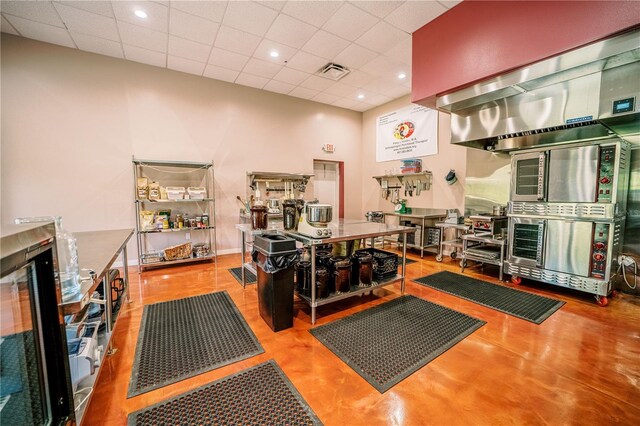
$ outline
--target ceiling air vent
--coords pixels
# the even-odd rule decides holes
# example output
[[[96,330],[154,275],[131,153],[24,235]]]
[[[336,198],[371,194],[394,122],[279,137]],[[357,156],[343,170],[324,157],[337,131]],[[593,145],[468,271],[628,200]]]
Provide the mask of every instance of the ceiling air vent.
[[[332,80],[337,81],[345,76],[350,73],[349,69],[341,65],[329,62],[318,70],[316,74],[320,76]]]

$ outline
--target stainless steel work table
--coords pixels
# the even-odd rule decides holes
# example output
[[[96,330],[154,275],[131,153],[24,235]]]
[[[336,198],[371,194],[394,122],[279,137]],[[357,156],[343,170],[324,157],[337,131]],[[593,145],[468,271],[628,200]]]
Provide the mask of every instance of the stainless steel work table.
[[[286,235],[297,240],[310,249],[311,271],[311,298],[299,294],[300,298],[309,304],[311,308],[311,321],[314,325],[316,321],[316,307],[363,294],[377,288],[401,281],[401,294],[405,289],[407,233],[415,232],[416,228],[369,222],[341,221],[337,227],[332,228],[333,236],[329,238],[316,239],[291,231],[280,231]],[[323,299],[316,299],[316,246],[325,244],[370,238],[373,248],[373,240],[377,237],[383,236],[402,234],[402,266],[401,273],[377,282],[372,286],[360,288],[357,290],[333,295]]]
[[[418,242],[414,245],[408,245],[411,247],[420,248],[421,254],[421,258],[423,258],[425,245],[421,243],[425,240],[425,235],[426,221],[430,220],[437,221],[441,221],[445,219],[447,215],[446,210],[442,209],[420,208],[411,208],[411,213],[387,212],[383,212],[385,223],[386,223],[386,216],[396,216],[400,218],[408,218],[421,220],[421,237],[422,241]]]
[[[81,286],[81,290],[78,295],[62,303],[64,316],[79,313],[89,302],[93,293],[101,282],[103,283],[104,295],[105,320],[106,330],[98,333],[98,344],[107,348],[107,355],[113,355],[117,350],[111,347],[111,340],[113,325],[111,295],[108,272],[118,257],[122,254],[124,282],[125,288],[123,297],[130,303],[128,273],[127,250],[126,246],[134,232],[132,229],[79,232],[73,234],[77,241],[78,259],[81,276],[89,275],[87,271],[90,270],[94,272],[89,280],[84,280]],[[76,408],[76,424],[81,425],[87,408],[95,392],[92,391],[82,405]],[[96,372],[80,382],[79,388],[93,388],[103,367],[97,367]]]
[[[463,247],[462,257],[460,263],[461,271],[462,273],[467,266],[466,261],[470,260],[482,263],[487,263],[499,266],[499,280],[503,281],[503,272],[507,243],[507,239],[500,236],[496,236],[486,233],[481,233],[479,234],[470,234],[462,235]],[[468,252],[468,245],[470,241],[482,244],[491,245],[500,247],[500,255],[499,259],[491,259],[482,257]]]

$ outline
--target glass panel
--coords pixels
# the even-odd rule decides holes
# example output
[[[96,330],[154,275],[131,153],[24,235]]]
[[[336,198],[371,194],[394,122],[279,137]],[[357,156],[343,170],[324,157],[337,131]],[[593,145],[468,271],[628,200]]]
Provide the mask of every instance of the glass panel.
[[[538,191],[539,158],[535,158],[518,160],[516,167],[516,194],[521,195],[537,195]]]
[[[37,333],[37,325],[32,313],[33,299],[30,291],[36,284],[33,264],[29,264],[0,280],[1,321],[0,336],[0,418],[3,425],[41,425],[50,423],[50,414],[46,405],[41,370],[39,340]]]
[[[538,245],[538,237],[540,229],[538,224],[514,224],[513,255],[516,257],[537,261]]]

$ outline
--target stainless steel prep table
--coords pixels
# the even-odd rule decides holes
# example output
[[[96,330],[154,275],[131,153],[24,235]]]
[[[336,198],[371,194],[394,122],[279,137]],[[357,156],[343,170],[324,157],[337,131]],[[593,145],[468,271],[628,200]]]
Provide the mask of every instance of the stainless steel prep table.
[[[81,286],[81,290],[78,295],[62,303],[63,315],[70,315],[78,313],[89,303],[91,296],[102,281],[104,290],[105,316],[106,329],[104,333],[98,333],[98,344],[108,348],[107,355],[113,355],[117,350],[111,347],[111,340],[113,325],[111,295],[108,272],[118,257],[122,254],[125,286],[124,298],[130,303],[128,274],[127,251],[126,245],[135,231],[131,229],[79,232],[73,234],[77,241],[78,259],[81,275],[86,275],[86,270],[91,270],[95,272],[92,280],[85,280]],[[80,407],[76,407],[76,423],[81,426],[84,415],[94,393],[91,392],[84,403]],[[97,371],[80,383],[79,388],[94,387],[102,367],[97,367]]]
[[[316,321],[316,307],[363,294],[377,288],[401,281],[401,293],[404,293],[406,269],[406,247],[407,233],[415,232],[415,228],[371,222],[347,221],[340,221],[339,225],[333,229],[333,236],[329,238],[315,239],[292,231],[281,231],[286,235],[301,242],[310,249],[311,271],[311,298],[299,294],[300,298],[309,304],[311,308],[311,319],[313,325]],[[322,299],[316,299],[316,260],[316,249],[318,245],[370,238],[373,248],[373,240],[377,237],[383,236],[402,234],[402,266],[401,273],[378,282],[374,285],[356,290],[335,295]]]
[[[491,234],[482,234],[470,234],[462,235],[463,247],[462,257],[460,263],[461,271],[462,273],[467,266],[466,261],[471,260],[482,263],[487,263],[499,266],[499,280],[503,281],[503,273],[507,244],[507,239],[500,236],[495,236]],[[480,256],[469,251],[469,241],[483,245],[492,246],[499,246],[500,252],[499,259],[493,259]]]
[[[383,212],[385,223],[386,223],[386,216],[396,216],[400,219],[405,218],[417,219],[421,220],[421,242],[416,242],[416,245],[408,245],[411,247],[420,248],[421,252],[421,258],[423,258],[425,245],[421,243],[425,240],[425,230],[427,221],[443,221],[447,215],[446,210],[442,209],[418,208],[411,208],[411,213],[387,212]]]

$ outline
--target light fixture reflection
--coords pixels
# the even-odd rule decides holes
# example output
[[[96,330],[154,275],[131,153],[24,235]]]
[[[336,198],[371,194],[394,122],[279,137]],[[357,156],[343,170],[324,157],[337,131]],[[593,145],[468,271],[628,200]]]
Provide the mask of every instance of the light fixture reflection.
[[[142,10],[138,9],[139,10],[135,10],[134,13],[138,18],[145,19],[148,17],[147,13]]]

